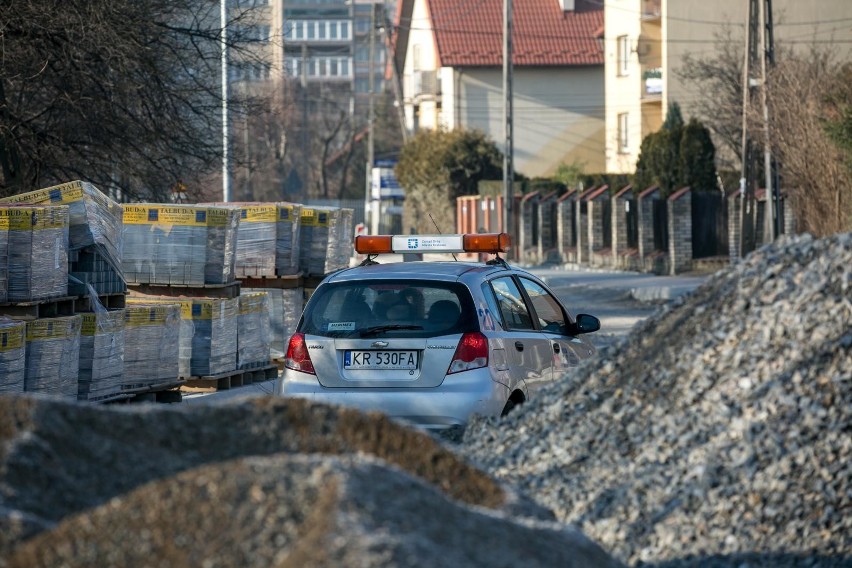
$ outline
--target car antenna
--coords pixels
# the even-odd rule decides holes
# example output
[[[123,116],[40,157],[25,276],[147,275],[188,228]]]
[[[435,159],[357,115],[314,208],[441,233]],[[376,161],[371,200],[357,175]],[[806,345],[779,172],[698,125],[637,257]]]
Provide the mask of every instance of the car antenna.
[[[438,232],[438,234],[442,234],[442,233],[438,225],[434,219],[431,213],[432,212],[428,213],[429,217],[432,221],[436,228]],[[458,260],[456,256],[455,253],[450,253],[453,257],[455,261],[459,261]]]

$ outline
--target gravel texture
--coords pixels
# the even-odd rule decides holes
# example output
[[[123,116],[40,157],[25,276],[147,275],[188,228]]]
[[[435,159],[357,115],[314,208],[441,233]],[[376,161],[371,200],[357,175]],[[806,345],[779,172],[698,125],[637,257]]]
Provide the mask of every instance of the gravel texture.
[[[573,524],[629,565],[670,567],[689,566],[852,566],[852,237],[850,233],[817,240],[807,235],[785,237],[715,275],[694,292],[659,309],[618,345],[607,347],[573,374],[539,392],[538,397],[502,419],[477,417],[469,424],[458,450],[477,465],[554,511],[559,520]]]
[[[426,434],[407,428],[381,415],[270,397],[236,400],[216,405],[181,405],[145,404],[107,407],[22,395],[0,396],[0,567],[276,566],[554,566],[615,568],[622,565],[575,529],[554,521],[551,512],[529,501],[478,470]]]

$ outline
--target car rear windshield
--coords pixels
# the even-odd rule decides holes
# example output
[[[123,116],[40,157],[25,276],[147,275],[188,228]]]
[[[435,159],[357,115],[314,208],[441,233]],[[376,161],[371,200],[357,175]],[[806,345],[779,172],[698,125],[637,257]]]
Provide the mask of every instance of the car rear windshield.
[[[317,289],[306,306],[300,331],[307,334],[331,337],[428,337],[461,333],[478,329],[478,323],[470,293],[465,286],[455,282],[443,282],[412,280],[389,280],[334,283],[321,286]]]

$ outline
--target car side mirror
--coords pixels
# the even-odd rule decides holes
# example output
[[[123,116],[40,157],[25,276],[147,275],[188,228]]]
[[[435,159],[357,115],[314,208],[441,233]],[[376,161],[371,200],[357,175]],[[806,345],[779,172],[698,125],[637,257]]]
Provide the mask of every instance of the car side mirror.
[[[576,335],[598,331],[600,328],[600,321],[597,317],[587,314],[578,314],[572,327],[571,325],[569,331],[572,335]]]

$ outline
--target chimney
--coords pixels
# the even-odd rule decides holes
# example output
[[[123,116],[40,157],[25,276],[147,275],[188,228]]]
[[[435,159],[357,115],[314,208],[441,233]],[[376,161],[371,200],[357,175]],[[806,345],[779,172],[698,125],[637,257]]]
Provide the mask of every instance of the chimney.
[[[559,0],[560,7],[563,12],[575,11],[575,0]]]

